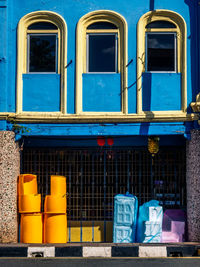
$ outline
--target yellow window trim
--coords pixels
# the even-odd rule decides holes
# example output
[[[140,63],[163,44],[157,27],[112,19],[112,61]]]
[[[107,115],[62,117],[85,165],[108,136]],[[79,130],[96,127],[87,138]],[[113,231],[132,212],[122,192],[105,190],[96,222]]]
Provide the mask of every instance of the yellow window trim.
[[[35,11],[37,12],[32,12],[28,14],[21,18],[18,25],[17,42],[17,94],[16,113],[19,114],[23,112],[22,108],[23,92],[23,86],[22,75],[27,72],[27,33],[51,33],[55,32],[58,33],[58,72],[60,75],[60,93],[61,97],[60,101],[61,105],[61,109],[60,112],[64,114],[66,113],[67,97],[67,75],[66,71],[67,59],[67,27],[65,22],[63,18],[58,14],[54,12],[48,11]],[[28,27],[32,24],[38,22],[47,22],[55,24],[59,30],[28,30]]]
[[[27,30],[27,33],[58,33],[58,30]]]
[[[138,23],[137,28],[137,114],[143,114],[142,107],[142,75],[145,70],[145,32],[173,32],[177,33],[177,72],[182,73],[181,88],[181,109],[182,113],[186,113],[187,107],[187,79],[186,74],[187,76],[186,67],[187,64],[186,59],[186,35],[187,37],[186,28],[186,24],[184,20],[178,13],[168,10],[157,10],[148,12],[141,17]],[[170,29],[146,29],[145,26],[150,23],[158,20],[162,20],[170,22],[176,25],[176,28]]]
[[[100,10],[91,12],[83,16],[79,21],[77,26],[76,39],[76,114],[82,115],[86,113],[82,111],[82,74],[86,72],[86,37],[87,33],[94,32],[98,33],[102,32],[106,33],[107,32],[118,33],[118,70],[121,74],[121,87],[122,97],[121,101],[122,105],[122,115],[128,113],[127,104],[127,68],[126,70],[128,52],[127,47],[127,24],[125,19],[118,13],[113,11],[105,10]],[[91,24],[97,22],[109,22],[115,24],[119,30],[114,29],[110,30],[107,29],[103,30],[87,30],[87,27]]]

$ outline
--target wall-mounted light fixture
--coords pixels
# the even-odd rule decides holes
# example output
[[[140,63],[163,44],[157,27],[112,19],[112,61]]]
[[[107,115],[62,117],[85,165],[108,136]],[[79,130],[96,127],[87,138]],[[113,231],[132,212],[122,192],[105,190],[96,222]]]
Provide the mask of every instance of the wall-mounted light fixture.
[[[152,137],[148,137],[148,151],[152,154],[153,158],[157,152],[158,154],[159,148],[159,142],[160,138],[155,136],[150,136]]]

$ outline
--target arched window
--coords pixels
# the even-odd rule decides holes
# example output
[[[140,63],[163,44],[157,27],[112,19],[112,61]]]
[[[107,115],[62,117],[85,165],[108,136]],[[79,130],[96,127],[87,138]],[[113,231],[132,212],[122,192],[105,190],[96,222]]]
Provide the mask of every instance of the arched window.
[[[150,23],[146,25],[146,37],[145,35],[146,41],[146,64],[145,71],[172,72],[177,72],[177,38],[176,25],[170,22],[162,20],[164,21],[155,21]],[[171,29],[175,30],[172,33]]]
[[[49,112],[56,110],[56,112],[66,113],[66,70],[65,66],[67,65],[67,28],[64,19],[56,13],[48,11],[36,11],[26,15],[19,21],[18,28],[18,37],[17,50],[18,54],[17,69],[17,103],[16,112],[19,113],[23,112],[23,99],[24,77],[23,75],[30,74],[38,74],[42,75],[39,79],[45,86],[45,79],[48,79],[47,74],[57,74],[57,76],[51,76],[58,87],[58,92],[54,93],[52,96],[56,95],[57,101],[56,107]],[[45,105],[47,106],[51,104],[51,100]],[[47,110],[42,109],[42,112]],[[32,76],[33,78],[39,76]]]
[[[83,75],[96,74],[108,74],[118,74],[120,78],[118,80],[119,82],[120,92],[118,92],[119,99],[116,98],[119,103],[118,108],[118,113],[122,114],[127,113],[127,75],[126,71],[127,57],[127,25],[125,19],[119,14],[113,11],[101,10],[99,11],[95,11],[85,15],[79,21],[77,27],[76,60],[76,113],[80,114],[85,111],[83,105]],[[109,77],[107,75],[105,79]]]
[[[87,60],[86,64],[88,73],[92,72],[101,73],[112,73],[118,72],[118,59],[120,59],[118,56],[118,39],[119,31],[116,25],[112,23],[106,22],[98,22],[91,24],[87,27],[86,31],[87,41]]]
[[[143,111],[142,104],[145,97],[144,87],[145,81],[141,82],[145,73],[159,73],[174,73],[180,74],[179,76],[181,80],[180,84],[180,112],[186,112],[187,103],[186,90],[186,25],[184,19],[178,14],[172,11],[164,10],[154,10],[156,11],[151,11],[143,15],[138,22],[137,33],[137,113],[142,113]]]
[[[37,22],[30,25],[27,30],[27,73],[59,73],[58,66],[58,57],[60,54],[58,51],[59,44],[58,43],[58,29],[56,25],[48,22]]]

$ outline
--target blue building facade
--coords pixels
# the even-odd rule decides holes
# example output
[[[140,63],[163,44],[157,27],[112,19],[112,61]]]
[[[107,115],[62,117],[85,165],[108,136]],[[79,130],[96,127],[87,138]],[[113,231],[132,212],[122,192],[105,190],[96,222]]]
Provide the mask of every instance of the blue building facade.
[[[0,128],[2,136],[2,161],[6,165],[10,159],[9,152],[19,159],[17,163],[8,170],[9,182],[2,171],[2,186],[12,196],[13,202],[9,217],[15,227],[14,237],[6,230],[8,238],[12,243],[17,241],[17,207],[15,202],[17,182],[16,176],[19,172],[38,174],[39,190],[43,197],[49,192],[49,176],[55,174],[66,175],[68,182],[68,199],[69,241],[104,241],[111,242],[112,238],[108,234],[113,217],[113,199],[115,194],[129,192],[137,196],[140,204],[155,198],[166,208],[177,208],[186,210],[188,221],[188,241],[200,241],[198,217],[198,198],[200,167],[200,137],[199,133],[200,91],[200,47],[199,38],[200,34],[199,17],[200,7],[197,1],[170,0],[112,1],[85,0],[81,1],[73,0],[69,2],[48,0],[26,1],[0,0],[0,39]],[[102,238],[94,237],[94,224],[100,225],[103,230]],[[91,229],[91,238],[84,237],[84,226],[89,225]],[[73,233],[76,223],[80,229],[80,240]],[[10,141],[13,147],[5,153],[5,148]],[[8,207],[9,199],[5,197],[4,207]],[[14,186],[10,192],[4,183]],[[20,149],[15,150],[14,144]],[[151,140],[154,147],[150,147]],[[10,136],[14,132],[14,138]],[[2,238],[1,242],[7,242]]]

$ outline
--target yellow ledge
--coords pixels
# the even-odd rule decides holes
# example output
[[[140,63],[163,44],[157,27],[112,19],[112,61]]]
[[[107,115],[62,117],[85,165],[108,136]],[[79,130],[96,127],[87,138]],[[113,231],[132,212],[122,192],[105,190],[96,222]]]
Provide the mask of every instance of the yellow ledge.
[[[72,114],[63,114],[60,112],[50,113],[46,112],[46,113],[40,112],[36,113],[28,112],[24,112],[19,114],[13,113],[0,113],[0,120],[6,120],[13,119],[17,122],[26,123],[125,123],[130,122],[128,123],[141,122],[173,122],[190,121],[199,120],[199,115],[194,113],[190,114],[185,113],[180,111],[173,112],[172,110],[167,112],[143,112],[139,114],[120,115],[110,114],[87,114],[80,115]]]

